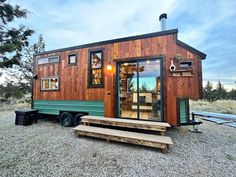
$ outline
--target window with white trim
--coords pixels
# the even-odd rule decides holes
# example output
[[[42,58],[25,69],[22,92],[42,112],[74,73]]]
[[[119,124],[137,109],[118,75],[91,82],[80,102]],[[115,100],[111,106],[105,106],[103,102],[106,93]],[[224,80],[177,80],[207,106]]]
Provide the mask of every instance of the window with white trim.
[[[42,91],[53,90],[59,90],[59,78],[57,77],[50,77],[48,78],[42,78],[41,81],[41,89]]]

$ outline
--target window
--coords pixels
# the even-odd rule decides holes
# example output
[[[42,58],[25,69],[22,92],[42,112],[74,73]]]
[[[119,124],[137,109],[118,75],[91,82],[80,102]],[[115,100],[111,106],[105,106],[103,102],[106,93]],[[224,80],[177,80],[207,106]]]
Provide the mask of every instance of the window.
[[[48,58],[39,58],[38,60],[38,64],[44,64],[48,63]]]
[[[96,51],[90,52],[89,65],[89,77],[88,83],[89,81],[89,87],[103,87],[103,54],[101,50],[100,51]]]
[[[49,57],[48,59],[50,64],[51,63],[55,63],[59,62],[59,56],[52,56],[54,57]]]
[[[41,90],[59,90],[59,78],[57,77],[51,77],[49,78],[42,78],[41,81]]]
[[[39,58],[38,60],[38,64],[42,64],[53,63],[58,63],[59,61],[59,56],[51,56],[53,57],[49,57]]]
[[[182,61],[182,63],[181,61],[179,65],[181,69],[182,68],[186,68],[184,69],[188,68],[191,68],[192,66],[192,62],[190,61]]]
[[[68,55],[68,64],[75,65],[77,62],[77,58],[76,54],[70,54],[72,55]]]

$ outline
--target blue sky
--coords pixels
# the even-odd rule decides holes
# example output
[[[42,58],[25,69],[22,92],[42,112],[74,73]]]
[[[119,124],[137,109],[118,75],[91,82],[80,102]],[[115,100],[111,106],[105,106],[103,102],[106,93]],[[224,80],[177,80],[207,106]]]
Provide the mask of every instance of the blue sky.
[[[179,28],[178,38],[184,42],[194,47],[207,54],[207,58],[203,62],[203,75],[204,81],[209,80],[215,83],[220,79],[226,88],[231,87],[236,88],[236,70],[235,66],[236,62],[236,1],[230,0],[200,0],[196,1],[190,0],[168,0],[164,1],[156,0],[66,0],[52,0],[48,1],[30,0],[10,0],[12,4],[17,4],[31,11],[31,15],[25,20],[17,20],[16,23],[21,23],[37,31],[31,39],[32,43],[36,41],[39,34],[42,34],[46,42],[46,50],[48,50],[93,42],[122,37],[159,31],[160,29],[158,18],[160,14],[164,12],[168,14],[167,25],[167,29]]]

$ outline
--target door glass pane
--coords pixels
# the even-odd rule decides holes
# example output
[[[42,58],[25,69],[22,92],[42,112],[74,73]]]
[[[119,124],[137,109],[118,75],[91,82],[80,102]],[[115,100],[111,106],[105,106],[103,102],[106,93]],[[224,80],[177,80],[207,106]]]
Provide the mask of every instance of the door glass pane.
[[[120,64],[119,69],[119,108],[120,114],[119,112],[120,117],[131,118],[138,118],[137,115],[138,115],[137,110],[137,64],[136,62],[134,63],[124,63]]]
[[[140,61],[139,64],[139,98],[138,96],[139,102],[139,118],[142,119],[148,120],[161,121],[161,89],[160,70],[160,60],[147,60],[145,61]]]

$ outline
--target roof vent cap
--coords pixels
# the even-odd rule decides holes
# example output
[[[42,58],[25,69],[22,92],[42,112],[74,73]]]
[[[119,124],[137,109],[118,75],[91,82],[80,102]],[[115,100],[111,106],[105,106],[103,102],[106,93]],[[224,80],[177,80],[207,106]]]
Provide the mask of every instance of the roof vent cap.
[[[161,29],[161,31],[165,31],[166,29],[166,23],[167,15],[168,14],[164,13],[160,15],[159,18]]]

